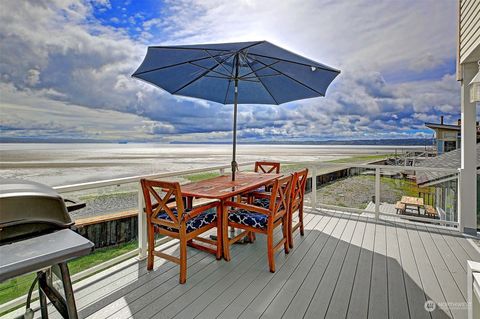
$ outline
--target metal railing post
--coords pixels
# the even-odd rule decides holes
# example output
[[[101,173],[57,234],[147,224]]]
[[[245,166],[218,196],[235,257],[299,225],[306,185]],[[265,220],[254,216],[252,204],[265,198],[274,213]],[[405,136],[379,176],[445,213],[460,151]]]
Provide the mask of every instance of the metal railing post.
[[[378,221],[380,209],[380,168],[375,168],[375,217]]]
[[[464,171],[460,168],[458,169],[457,188],[457,220],[460,232],[463,232],[464,224],[464,222],[462,214],[463,210],[462,203],[461,199],[462,199],[461,193],[462,189],[462,179]]]
[[[317,174],[317,170],[315,166],[312,166],[311,168],[312,180],[311,201],[312,208],[316,208],[317,200],[317,192],[316,194],[317,186],[317,178],[316,180]]]
[[[147,224],[146,217],[144,211],[144,200],[142,188],[140,182],[138,184],[138,246],[139,250],[138,259],[142,259],[146,258],[147,254]]]

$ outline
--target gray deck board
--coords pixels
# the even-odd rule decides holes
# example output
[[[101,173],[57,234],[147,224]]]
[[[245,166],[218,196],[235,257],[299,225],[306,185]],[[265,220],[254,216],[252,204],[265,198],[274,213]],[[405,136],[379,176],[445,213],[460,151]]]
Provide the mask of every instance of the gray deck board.
[[[301,243],[294,242],[298,249],[292,251],[286,260],[274,274],[269,276],[268,280],[262,280],[262,273],[243,291],[239,299],[245,301],[240,303],[242,306],[238,308],[239,304],[236,301],[223,311],[222,317],[228,317],[230,313],[230,309],[235,309],[232,313],[240,313],[246,309],[248,305],[254,301],[259,297],[269,294],[268,300],[274,299],[273,298],[277,292],[283,291],[282,287],[284,287],[285,283],[290,281],[291,276],[297,273],[295,270],[298,265],[303,264],[302,261],[308,256],[312,255],[312,248],[317,246],[319,236],[330,220],[330,217],[325,217],[314,227],[307,227],[313,229],[306,231],[305,235],[306,239]],[[265,277],[266,266],[262,271],[263,273],[263,277]]]
[[[446,233],[443,231],[436,229],[432,230],[438,233],[437,234],[441,235],[445,242],[450,248],[456,258],[463,269],[466,271],[467,265],[465,261],[468,260],[473,260],[476,258],[471,258],[459,242],[455,237],[455,236],[459,236],[454,234]]]
[[[362,249],[359,258],[351,295],[349,300],[347,316],[349,318],[356,318],[360,319],[364,318],[368,318],[369,294],[371,281],[371,275],[373,255],[375,231],[375,222],[369,221],[366,226],[362,245]]]
[[[433,243],[435,244],[438,250],[441,254],[440,255],[447,267],[448,272],[452,275],[454,279],[457,286],[460,290],[464,299],[468,298],[467,297],[467,289],[466,291],[467,283],[467,279],[464,275],[464,269],[452,250],[451,248],[445,240],[443,236],[436,231],[432,229],[428,229],[432,238]]]
[[[469,260],[471,260],[480,261],[479,258],[479,253],[477,249],[472,246],[465,238],[462,238],[457,235],[455,238],[457,241],[463,248],[466,251],[469,258]]]
[[[371,279],[369,303],[368,316],[374,318],[388,318],[389,311],[388,306],[389,306],[388,297],[387,269],[385,228],[382,221],[378,221],[375,229],[374,252],[372,267],[372,274]]]
[[[257,293],[248,306],[241,311],[239,318],[256,318],[261,316],[262,314],[272,301],[280,290],[282,286],[282,281],[278,280],[273,280],[276,278],[272,278],[267,285],[263,286],[261,290]],[[312,248],[319,247],[322,249],[325,244],[325,241],[330,237],[328,237],[336,227],[338,224],[338,220],[332,218],[325,227],[323,231],[317,234],[320,238],[319,242],[317,236],[312,244]],[[309,255],[318,256],[318,252],[316,253],[309,253]],[[228,317],[228,312],[224,312],[224,316]],[[303,274],[308,273],[308,270]]]
[[[247,290],[252,300],[254,296],[251,287],[256,285],[255,290],[259,291],[262,279],[265,277],[265,273],[268,269],[266,262],[260,262],[255,265],[255,267],[244,276],[228,287],[218,298],[209,300],[209,302],[204,308],[195,318],[215,318],[227,309],[232,304],[239,305],[242,293],[245,298]],[[291,254],[285,264],[290,264],[294,261],[303,258],[311,246],[318,234],[325,226],[330,218],[321,216],[315,216],[309,215],[304,221],[306,227],[319,230],[316,232],[306,232],[302,238],[296,231],[294,241],[296,248]],[[276,264],[278,270],[276,275],[283,273],[285,268],[281,259]],[[250,301],[244,302],[246,308]],[[229,309],[224,313],[230,313]]]
[[[353,284],[363,241],[366,224],[365,220],[359,219],[356,226],[350,245],[349,245],[347,254],[342,268],[341,275],[338,280],[333,293],[330,298],[329,304],[326,315],[326,318],[345,318],[348,308],[344,305],[348,305],[353,287]]]
[[[217,318],[228,318],[240,316],[243,312],[262,291],[264,291],[266,286],[273,280],[272,276],[265,275],[265,272],[263,276],[259,277],[238,295],[237,299],[226,307]],[[310,249],[315,242],[321,231],[324,231],[326,226],[336,221],[329,218],[324,218],[316,226],[314,229],[318,231],[307,231],[306,234],[307,237],[303,245],[299,246],[299,252],[297,253],[292,252],[295,259],[301,259]],[[283,266],[280,271],[284,270]]]
[[[420,272],[414,256],[411,243],[405,226],[403,223],[395,224],[403,273],[405,289],[407,293],[407,306],[410,318],[422,318],[426,319],[431,317],[430,313],[426,312],[424,308],[424,305],[427,300],[422,281],[420,276]]]
[[[401,319],[406,318],[410,318],[409,308],[404,306],[409,304],[408,303],[405,281],[402,265],[402,260],[400,254],[399,244],[395,225],[390,222],[385,222],[386,232],[386,237],[387,267],[388,299],[389,317]]]
[[[217,261],[212,255],[189,248],[187,284],[178,285],[178,265],[156,258],[154,271],[146,272],[146,263],[132,258],[74,284],[75,294],[80,318],[318,318],[466,318],[465,300],[466,292],[466,260],[480,261],[480,253],[460,234],[454,230],[401,220],[392,215],[377,220],[367,215],[316,211],[305,215],[305,237],[295,233],[295,247],[287,255],[280,251],[276,254],[276,272],[272,275],[268,270],[265,237],[259,234],[255,243],[246,245],[232,245],[232,262]],[[177,241],[161,245],[173,254],[179,254]],[[439,304],[433,312],[427,312],[423,306],[428,299]],[[22,310],[17,310],[3,317],[12,318],[22,314]],[[50,318],[58,318],[59,314],[50,306]],[[41,316],[37,310],[35,318]],[[38,308],[38,301],[32,304]]]
[[[341,236],[334,253],[330,260],[326,270],[319,285],[317,286],[308,308],[304,316],[306,318],[314,318],[323,317],[326,315],[332,291],[334,291],[339,277],[342,272],[343,265],[345,264],[345,258],[357,225],[358,216],[353,215],[349,221],[344,231]]]
[[[307,310],[312,296],[316,290],[316,288],[320,283],[331,258],[340,240],[340,238],[346,228],[349,219],[345,218],[340,218],[334,229],[330,232],[326,232],[329,236],[325,244],[308,273],[293,299],[291,301],[282,318],[294,318],[303,316]]]
[[[239,273],[235,272],[226,280],[222,280],[218,282],[205,291],[200,291],[200,296],[194,301],[184,304],[184,308],[173,318],[190,318],[198,315],[212,302],[216,304],[222,304],[217,299],[225,294],[227,290],[243,283],[247,278],[253,283],[258,276],[265,276],[265,271],[268,271],[268,265],[266,257],[263,256],[256,261],[247,261],[247,265],[237,267]],[[286,259],[282,250],[276,253],[276,266],[277,272],[284,267]],[[306,237],[300,237],[298,233],[296,233],[295,242],[301,246]],[[313,223],[317,223],[321,217],[316,215]],[[263,255],[266,251],[266,245],[264,245],[264,250]]]
[[[417,228],[424,247],[427,253],[427,256],[431,264],[432,270],[437,278],[438,281],[446,300],[448,300],[452,303],[461,303],[466,301],[465,297],[462,294],[444,260],[441,255],[444,254],[439,252],[428,230],[425,226],[419,225]],[[454,317],[461,317],[461,310],[455,307],[448,307]],[[438,280],[440,278],[443,280]]]
[[[413,224],[406,224],[408,234],[413,252],[419,271],[425,293],[428,300],[432,300],[437,304],[446,304],[446,300],[438,280],[433,271],[432,266],[427,253],[422,243],[419,233]],[[442,309],[437,307],[431,312],[432,318],[445,318],[452,317],[452,315],[448,309]]]

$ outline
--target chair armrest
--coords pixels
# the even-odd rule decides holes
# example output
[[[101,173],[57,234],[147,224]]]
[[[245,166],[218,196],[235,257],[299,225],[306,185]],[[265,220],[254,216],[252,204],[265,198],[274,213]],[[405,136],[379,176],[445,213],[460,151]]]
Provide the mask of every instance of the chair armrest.
[[[223,204],[226,206],[240,208],[262,214],[266,215],[270,215],[271,213],[270,211],[262,207],[257,206],[243,203],[227,201]]]
[[[186,221],[199,215],[209,209],[217,207],[220,205],[220,202],[216,201],[217,202],[212,202],[207,204],[196,207],[191,210],[187,213],[184,213],[184,220]]]
[[[271,193],[269,192],[253,192],[248,195],[255,197],[253,198],[265,198],[269,199],[271,197]]]

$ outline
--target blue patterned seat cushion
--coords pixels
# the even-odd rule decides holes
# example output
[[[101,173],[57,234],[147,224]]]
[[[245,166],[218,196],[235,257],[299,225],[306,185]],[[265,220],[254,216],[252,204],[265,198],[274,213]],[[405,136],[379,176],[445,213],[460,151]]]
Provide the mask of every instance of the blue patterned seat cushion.
[[[258,206],[262,207],[266,209],[269,209],[270,205],[270,199],[268,198],[263,198],[261,199],[255,199],[253,204],[256,206]],[[280,210],[283,209],[283,203],[280,208]]]
[[[263,199],[255,199],[253,204],[256,206],[258,206],[262,207],[266,209],[269,209],[270,203],[270,199],[266,198],[261,198]]]
[[[233,211],[228,214],[228,220],[235,223],[261,229],[266,229],[267,225],[268,215],[258,213],[243,209],[238,209]]]
[[[207,210],[199,215],[196,216],[186,222],[186,229],[187,233],[198,229],[212,223],[216,221],[217,217],[216,210],[215,208],[210,208],[212,209]],[[160,212],[157,216],[158,219],[164,219],[162,220],[172,221],[169,215],[165,212]],[[155,227],[160,227],[169,231],[178,232],[177,229],[161,225],[155,225]],[[175,216],[177,216],[177,209],[171,209]],[[191,209],[186,209],[185,212],[189,212]]]

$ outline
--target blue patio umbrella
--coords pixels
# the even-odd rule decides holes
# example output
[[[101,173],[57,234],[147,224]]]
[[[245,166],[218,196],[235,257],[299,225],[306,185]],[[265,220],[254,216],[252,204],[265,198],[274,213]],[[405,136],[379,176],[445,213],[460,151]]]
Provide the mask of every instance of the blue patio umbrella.
[[[225,104],[234,104],[232,172],[232,180],[235,180],[235,172],[237,168],[236,157],[237,104],[273,104],[277,105],[296,100],[324,96],[328,87],[340,71],[296,54],[265,41],[247,42],[216,44],[166,46],[150,46],[143,62],[132,76],[157,86],[172,94],[198,98]]]

